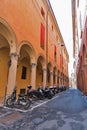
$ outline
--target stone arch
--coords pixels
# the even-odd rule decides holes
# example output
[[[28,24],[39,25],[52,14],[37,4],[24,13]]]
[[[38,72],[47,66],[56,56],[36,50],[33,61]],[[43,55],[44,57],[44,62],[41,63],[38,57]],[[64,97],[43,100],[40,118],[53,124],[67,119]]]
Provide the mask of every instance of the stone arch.
[[[24,48],[22,47],[26,48],[26,52],[28,53],[30,57],[31,63],[36,63],[36,53],[33,47],[30,43],[31,42],[26,41],[22,41],[18,47],[17,53],[20,57],[20,52],[21,48]]]
[[[18,89],[17,94],[19,94],[22,89],[26,89],[28,84],[31,84],[31,68],[33,63],[36,64],[36,54],[31,44],[27,41],[22,41],[24,42],[21,42],[18,48],[18,51],[17,52],[19,56],[18,62],[17,73],[17,79],[16,77],[17,85],[17,91]]]
[[[8,42],[10,49],[10,53],[16,53],[17,47],[17,39],[15,34],[13,30],[10,26],[4,19],[0,18],[0,35],[2,35]],[[0,48],[3,47],[5,46],[2,44],[0,44]]]
[[[48,65],[49,70],[52,71],[53,70],[53,66],[51,62],[48,62],[47,67]]]
[[[46,68],[46,60],[43,54],[39,54],[37,58],[37,63],[39,58],[40,60],[40,61],[42,65],[43,68]]]
[[[12,28],[11,27],[4,19],[0,18],[0,86],[1,84],[0,91],[0,103],[3,105],[5,101],[7,92],[7,88],[9,73],[9,68],[11,64],[11,59],[10,54],[16,54],[17,46],[17,39],[15,34]]]
[[[36,88],[39,88],[37,87],[43,83],[43,69],[46,69],[46,63],[45,59],[43,55],[39,55],[37,59],[37,63],[36,72]]]

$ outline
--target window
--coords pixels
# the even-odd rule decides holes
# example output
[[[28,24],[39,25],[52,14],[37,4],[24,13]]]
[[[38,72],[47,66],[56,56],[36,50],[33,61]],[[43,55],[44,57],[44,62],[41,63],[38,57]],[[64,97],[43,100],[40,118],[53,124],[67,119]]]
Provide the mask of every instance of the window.
[[[25,88],[21,88],[23,89],[20,89],[20,94],[25,94],[26,93],[26,89]]]
[[[22,72],[21,79],[26,79],[26,74],[27,68],[23,66],[22,68]]]
[[[53,25],[51,27],[53,32]]]
[[[56,44],[54,47],[54,59],[56,63]]]
[[[43,50],[44,49],[45,37],[45,28],[43,24],[41,22],[41,26],[40,35],[40,46]]]
[[[41,13],[44,18],[45,18],[45,13],[42,7],[41,8]]]

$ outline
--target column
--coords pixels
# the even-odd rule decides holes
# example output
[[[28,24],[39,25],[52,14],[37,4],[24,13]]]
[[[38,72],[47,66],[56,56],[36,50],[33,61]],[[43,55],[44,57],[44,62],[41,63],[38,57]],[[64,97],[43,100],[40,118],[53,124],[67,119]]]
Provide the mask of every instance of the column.
[[[16,84],[16,77],[17,67],[18,55],[15,53],[11,53],[10,56],[10,62],[9,67],[8,80],[7,88],[6,93],[6,98],[10,95],[11,95]]]
[[[50,81],[52,87],[53,84],[53,72],[51,70],[50,75]]]
[[[43,86],[45,87],[47,84],[47,71],[45,67],[43,70]]]
[[[36,81],[36,65],[37,64],[33,63],[31,65],[31,84],[34,89],[35,89]]]

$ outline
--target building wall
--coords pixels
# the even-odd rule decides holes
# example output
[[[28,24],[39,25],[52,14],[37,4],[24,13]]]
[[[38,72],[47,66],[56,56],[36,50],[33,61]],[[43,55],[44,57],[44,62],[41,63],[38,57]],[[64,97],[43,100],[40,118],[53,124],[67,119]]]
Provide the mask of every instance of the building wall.
[[[87,15],[86,18],[84,29],[83,31],[82,38],[81,47],[79,53],[79,59],[77,69],[77,86],[83,93],[87,95],[87,79],[86,81],[87,73]]]
[[[0,55],[0,71],[1,69],[0,78],[1,76],[0,82],[1,86],[0,88],[2,92],[1,94],[0,92],[0,100],[2,100],[2,105],[4,101],[12,92],[14,87],[17,86],[17,94],[19,93],[21,88],[25,88],[26,89],[28,84],[31,84],[35,90],[37,86],[43,82],[44,86],[47,84],[46,78],[47,68],[46,68],[49,62],[50,65],[48,67],[50,72],[49,72],[51,76],[50,77],[49,85],[53,85],[55,82],[57,86],[58,85],[61,85],[61,81],[60,83],[56,80],[57,78],[53,81],[50,79],[52,78],[56,75],[59,81],[59,76],[63,81],[65,76],[66,79],[64,84],[68,85],[68,55],[65,45],[64,47],[66,51],[65,52],[64,56],[66,60],[64,60],[64,73],[63,71],[61,76],[61,67],[60,63],[61,61],[60,57],[62,48],[59,44],[58,46],[57,43],[61,43],[64,42],[53,12],[50,4],[49,1],[39,0],[31,0],[33,1],[25,0],[27,1],[21,0],[16,0],[18,1],[10,0],[12,1],[6,0],[1,0],[0,3],[0,50],[1,48]],[[44,48],[43,50],[40,46],[40,39],[41,23],[43,24],[45,31],[45,37]],[[26,78],[24,79],[21,78],[22,74],[22,66],[26,67]],[[54,47],[56,45],[56,61],[54,58]],[[44,17],[41,13],[41,9],[43,9],[44,13]],[[53,76],[53,74],[55,67],[57,69],[56,70]],[[1,77],[2,73],[5,75]],[[60,75],[58,75],[58,72],[60,72]]]
[[[75,74],[77,78],[77,83],[76,83],[78,88],[85,93],[86,93],[86,85],[87,87],[86,78],[86,64],[85,62],[87,50],[86,47],[87,49],[86,40],[87,35],[86,32],[86,28],[87,24],[86,26],[87,22],[86,24],[87,20],[86,22],[87,16],[87,0],[72,0],[72,14],[73,18],[72,16],[73,20],[72,18],[73,22],[73,30],[76,30],[76,33],[73,34],[74,41],[76,41],[76,44],[73,44],[74,50],[75,50],[74,53],[75,62],[74,60],[75,67],[74,65],[74,72],[77,74]],[[74,23],[75,19],[76,21],[76,26]]]

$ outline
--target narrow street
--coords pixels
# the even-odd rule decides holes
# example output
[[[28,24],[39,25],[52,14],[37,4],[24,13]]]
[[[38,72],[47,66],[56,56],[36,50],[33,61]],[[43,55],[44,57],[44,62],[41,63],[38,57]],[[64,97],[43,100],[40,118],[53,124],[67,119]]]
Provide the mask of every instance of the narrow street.
[[[65,91],[61,93],[60,93],[50,100],[46,101],[40,105],[41,104],[39,101],[39,105],[35,108],[33,105],[32,109],[28,110],[25,112],[23,112],[16,110],[4,108],[0,108],[0,130],[54,130],[87,130],[87,101],[86,97],[82,95],[82,93],[78,90],[74,89],[70,89]]]
[[[87,0],[37,0],[0,0],[0,130],[87,130]]]

